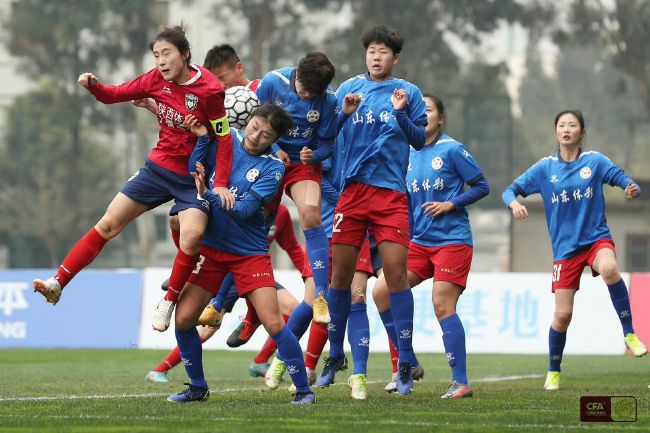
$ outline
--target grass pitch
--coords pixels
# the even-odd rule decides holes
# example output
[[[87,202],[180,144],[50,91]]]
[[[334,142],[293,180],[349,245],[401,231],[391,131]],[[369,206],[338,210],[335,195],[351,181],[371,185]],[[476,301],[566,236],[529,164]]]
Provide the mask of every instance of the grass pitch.
[[[390,376],[388,354],[372,354],[369,363],[369,399],[364,402],[353,401],[345,384],[349,372],[338,372],[336,386],[316,390],[318,403],[307,407],[289,406],[288,379],[278,391],[266,391],[262,379],[249,377],[247,371],[251,352],[208,351],[204,353],[204,364],[212,395],[208,402],[180,405],[166,402],[166,396],[184,389],[185,373],[181,365],[170,373],[171,384],[144,383],[143,376],[162,359],[166,352],[142,350],[0,350],[0,432],[7,432],[233,432],[414,432],[549,432],[578,431],[611,432],[650,432],[650,356],[640,359],[624,356],[564,356],[561,391],[550,393],[542,389],[547,363],[547,356],[469,355],[469,377],[475,391],[475,398],[451,401],[439,399],[448,386],[450,373],[444,354],[420,354],[419,358],[426,371],[424,380],[416,383],[414,394],[408,397],[384,393],[383,388]],[[638,403],[638,421],[625,423],[581,423],[579,419],[579,398],[584,395],[616,395],[635,396]]]

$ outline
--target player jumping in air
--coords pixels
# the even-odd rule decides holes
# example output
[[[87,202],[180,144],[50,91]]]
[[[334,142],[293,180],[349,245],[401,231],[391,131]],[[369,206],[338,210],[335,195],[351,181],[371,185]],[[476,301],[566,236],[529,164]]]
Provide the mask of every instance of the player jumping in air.
[[[579,288],[582,271],[587,266],[591,268],[593,276],[601,275],[609,290],[612,302],[622,326],[625,344],[635,356],[641,357],[647,353],[647,348],[634,333],[628,292],[617,266],[614,242],[606,222],[603,184],[621,187],[629,200],[640,195],[640,188],[625,172],[600,152],[582,150],[582,141],[586,133],[583,115],[577,109],[559,112],[555,119],[555,136],[559,144],[559,151],[540,160],[521,175],[502,194],[503,202],[511,209],[515,219],[520,220],[528,216],[528,209],[516,200],[517,196],[525,197],[539,192],[543,199],[548,229],[550,234],[553,253],[552,292],[555,296],[555,313],[549,332],[549,368],[544,386],[545,390],[558,390],[560,386],[560,368],[568,328],[571,321],[575,294]]]
[[[90,264],[108,241],[116,236],[133,220],[143,213],[173,199],[175,204],[171,211],[178,213],[180,222],[179,249],[173,265],[168,292],[158,305],[154,314],[153,327],[159,331],[167,330],[179,294],[199,258],[200,241],[207,224],[207,203],[196,196],[194,183],[188,172],[188,158],[195,146],[196,137],[183,126],[184,116],[191,114],[197,117],[202,124],[211,126],[208,134],[219,142],[219,168],[214,180],[215,190],[227,209],[233,206],[234,198],[226,186],[232,163],[232,141],[223,102],[224,90],[216,78],[202,67],[192,64],[189,43],[181,27],[163,29],[150,46],[156,63],[155,68],[131,81],[111,87],[102,83],[91,73],[84,73],[79,78],[79,84],[104,103],[114,103],[149,98],[155,100],[160,130],[157,145],[151,151],[145,165],[130,178],[110,204],[105,214],[93,228],[77,242],[64,259],[56,275],[46,280],[35,279],[33,283],[34,289],[44,295],[48,302],[55,304],[59,301],[62,290],[79,271]]]

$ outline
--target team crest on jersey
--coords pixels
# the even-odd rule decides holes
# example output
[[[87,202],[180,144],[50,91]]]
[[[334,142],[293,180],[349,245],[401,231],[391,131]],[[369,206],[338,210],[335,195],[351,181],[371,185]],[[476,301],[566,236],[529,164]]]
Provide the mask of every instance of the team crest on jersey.
[[[441,157],[436,157],[432,160],[432,164],[431,164],[433,169],[438,170],[443,167],[443,161]]]
[[[256,181],[259,176],[259,170],[255,168],[251,168],[246,174],[246,179],[251,183]]]
[[[550,183],[556,183],[558,182],[558,178],[557,175],[552,175],[550,179]]]
[[[276,182],[279,182],[282,178],[282,173],[278,171],[276,171],[275,174],[275,178]]]
[[[198,105],[198,96],[191,94],[186,94],[185,97],[185,105],[188,110],[194,110]]]
[[[583,167],[580,171],[580,177],[583,179],[588,179],[591,177],[592,173],[591,169],[588,167]]]
[[[320,113],[316,110],[311,110],[307,113],[306,117],[309,122],[314,122],[318,121],[320,117]]]

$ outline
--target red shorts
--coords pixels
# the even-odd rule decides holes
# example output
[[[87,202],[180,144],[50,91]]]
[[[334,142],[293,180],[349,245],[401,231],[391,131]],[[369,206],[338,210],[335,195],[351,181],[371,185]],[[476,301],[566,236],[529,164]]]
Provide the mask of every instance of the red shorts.
[[[274,278],[270,254],[247,256],[227,253],[202,245],[200,249],[200,256],[196,266],[187,282],[196,285],[216,295],[226,274],[232,272],[234,279],[234,284],[237,288],[238,294],[242,296],[259,288],[266,287],[275,287],[276,283]]]
[[[356,269],[357,272],[364,272],[371,276],[374,275],[372,264],[369,240],[367,238],[362,246],[358,257]],[[305,254],[305,260],[302,275],[303,279],[313,276],[313,272],[310,266],[307,254]],[[332,245],[330,239],[330,263],[329,276],[331,280],[332,266]]]
[[[374,236],[378,244],[384,241],[391,241],[409,247],[410,230],[408,216],[406,195],[397,191],[372,186],[356,182],[353,182],[345,188],[337,204],[335,211],[332,243],[352,245],[360,248],[364,242],[367,232]]]
[[[423,280],[434,277],[434,281],[443,281],[453,283],[465,288],[472,260],[473,250],[471,246],[464,244],[455,244],[436,247],[427,247],[411,242],[409,247],[408,258],[408,270],[416,274]]]
[[[287,195],[291,198],[290,189],[291,185],[301,181],[308,180],[315,181],[320,187],[321,183],[322,173],[321,163],[313,165],[306,165],[302,163],[293,163],[288,166],[285,166],[285,172],[281,186],[278,188],[278,192],[271,202],[267,206],[268,210],[277,212],[280,203],[284,192],[286,191]],[[305,277],[303,273],[303,278]]]
[[[552,284],[552,292],[558,289],[579,289],[581,275],[585,267],[591,267],[599,250],[604,249],[612,249],[615,253],[615,245],[613,239],[605,238],[597,241],[574,256],[566,259],[553,261]],[[592,275],[595,277],[599,275],[592,267]]]

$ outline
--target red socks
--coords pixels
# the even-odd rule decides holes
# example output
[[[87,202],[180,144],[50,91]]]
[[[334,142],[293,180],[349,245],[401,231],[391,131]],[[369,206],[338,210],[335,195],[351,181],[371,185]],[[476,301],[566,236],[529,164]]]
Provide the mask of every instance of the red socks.
[[[247,308],[247,313],[244,320],[247,321],[252,324],[256,324],[260,323],[260,320],[255,309],[253,305],[248,298],[247,296],[246,298]],[[286,320],[285,318],[285,322],[286,324]]]
[[[171,274],[167,293],[164,299],[176,303],[180,294],[180,293],[191,274],[199,258],[199,253],[193,256],[189,256],[179,249],[174,262]]]
[[[395,347],[389,337],[389,344],[391,359],[393,371],[393,373],[397,373],[398,369],[398,363],[399,355],[398,351]]]
[[[66,286],[73,277],[80,271],[91,263],[99,253],[104,246],[109,241],[102,237],[98,231],[93,227],[78,241],[68,253],[64,259],[57,272],[55,279],[58,281],[62,288]]]
[[[327,326],[312,321],[310,331],[308,342],[307,350],[305,354],[305,366],[311,370],[315,370],[318,362],[328,338],[328,333]]]

